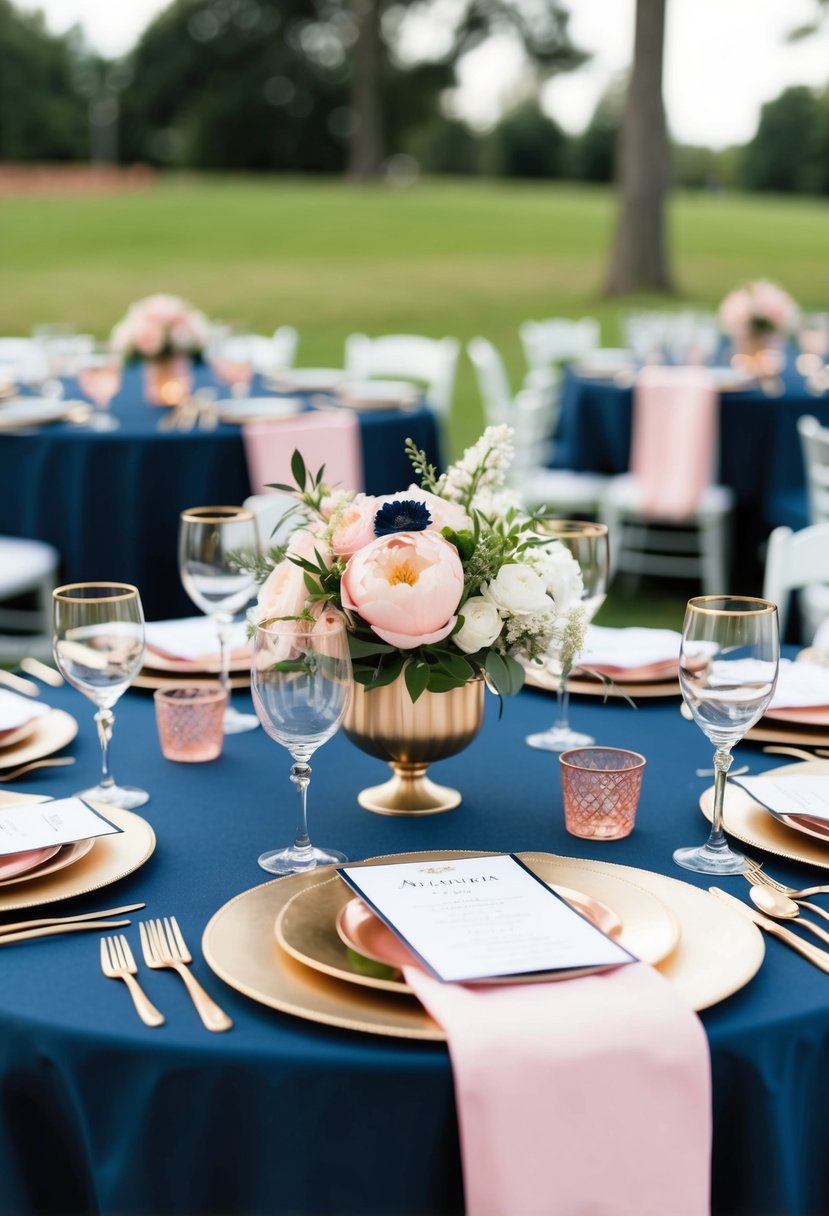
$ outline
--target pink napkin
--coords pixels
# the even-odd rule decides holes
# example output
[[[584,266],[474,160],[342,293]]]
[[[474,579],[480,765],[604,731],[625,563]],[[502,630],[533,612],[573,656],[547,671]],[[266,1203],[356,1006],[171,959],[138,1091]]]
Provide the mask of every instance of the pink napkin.
[[[719,399],[712,379],[705,368],[679,367],[646,367],[638,375],[635,388],[630,470],[641,486],[641,510],[652,518],[687,519],[698,506],[703,493],[712,480],[717,439]]]
[[[710,1064],[706,1037],[698,1018],[682,1005],[669,982],[650,966],[638,962],[600,974],[559,982],[476,986],[440,983],[417,967],[404,967],[405,979],[447,1035],[453,1071],[460,1132],[467,1216],[698,1216],[709,1212],[711,1124]]]
[[[363,490],[362,453],[358,418],[351,412],[340,413],[319,411],[306,413],[280,421],[248,423],[242,427],[245,451],[252,493],[263,493],[270,483],[294,484],[290,466],[292,453],[296,449],[302,453],[307,468],[316,473],[321,465],[325,464],[325,479],[330,485],[346,489]]]

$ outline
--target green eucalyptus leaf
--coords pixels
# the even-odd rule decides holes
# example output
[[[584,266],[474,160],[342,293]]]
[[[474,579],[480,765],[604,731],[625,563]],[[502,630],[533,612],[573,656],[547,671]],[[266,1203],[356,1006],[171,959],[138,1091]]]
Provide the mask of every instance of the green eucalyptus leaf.
[[[295,449],[291,458],[291,471],[297,485],[300,489],[304,489],[307,475],[305,463],[301,453],[298,449]]]

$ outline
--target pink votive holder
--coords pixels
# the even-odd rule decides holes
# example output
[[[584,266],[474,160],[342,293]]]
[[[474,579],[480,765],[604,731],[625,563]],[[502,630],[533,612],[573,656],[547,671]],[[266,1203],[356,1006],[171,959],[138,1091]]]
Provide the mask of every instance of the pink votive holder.
[[[223,721],[228,695],[216,680],[169,685],[154,692],[157,725],[162,752],[166,759],[181,762],[201,762],[213,760],[221,754],[224,737]]]
[[[641,754],[623,749],[593,746],[571,749],[560,755],[565,823],[567,832],[582,838],[612,840],[626,837],[633,830],[646,760]]]

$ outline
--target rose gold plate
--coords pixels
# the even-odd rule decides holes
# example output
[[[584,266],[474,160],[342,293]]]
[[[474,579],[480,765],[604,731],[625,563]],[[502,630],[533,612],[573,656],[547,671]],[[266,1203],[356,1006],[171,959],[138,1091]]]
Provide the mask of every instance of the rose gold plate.
[[[820,726],[829,726],[829,706],[811,706],[813,707],[783,708],[767,710],[764,715],[765,720],[788,722],[796,724]]]
[[[580,678],[590,677],[593,672],[606,677],[616,683],[641,683],[662,682],[678,679],[678,659],[672,659],[637,667],[621,667],[609,665],[589,665],[585,668],[580,668],[573,673]]]
[[[208,655],[192,660],[182,659],[149,646],[145,647],[144,666],[145,671],[161,672],[179,675],[200,674],[218,674],[220,670],[220,658],[218,654]],[[229,670],[236,673],[249,671],[251,663],[251,652],[248,650],[231,652],[229,666]]]
[[[49,858],[42,858],[35,868],[13,877],[0,874],[0,888],[4,889],[16,884],[36,880],[70,866],[88,854],[95,843],[96,839],[92,838],[48,849]]]
[[[0,859],[0,881],[9,880],[16,876],[32,870],[39,866],[57,853],[61,846],[55,845],[13,854]]]
[[[19,726],[2,731],[0,731],[0,749],[15,745],[25,739],[34,732],[38,718],[35,717]]]

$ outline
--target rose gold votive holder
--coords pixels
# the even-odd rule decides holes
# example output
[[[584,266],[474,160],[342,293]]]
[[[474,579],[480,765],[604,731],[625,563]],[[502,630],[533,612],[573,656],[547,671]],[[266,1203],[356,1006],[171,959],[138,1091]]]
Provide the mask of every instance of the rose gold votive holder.
[[[561,768],[565,824],[567,832],[582,838],[612,840],[628,836],[633,829],[646,759],[641,754],[623,749],[593,746],[568,750],[559,756]]]
[[[201,762],[213,760],[221,754],[224,739],[223,720],[228,695],[217,681],[202,681],[172,685],[155,691],[154,696],[157,724],[162,753],[167,759],[182,762]]]

